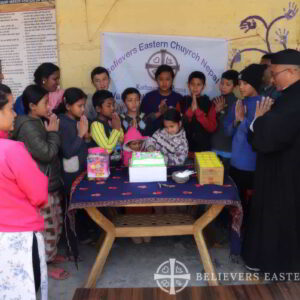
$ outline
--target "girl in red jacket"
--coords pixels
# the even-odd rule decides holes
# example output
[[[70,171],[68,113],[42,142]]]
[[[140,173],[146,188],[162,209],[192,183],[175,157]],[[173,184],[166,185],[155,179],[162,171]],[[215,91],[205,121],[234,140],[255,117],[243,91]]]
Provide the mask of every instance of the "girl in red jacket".
[[[41,233],[44,229],[44,220],[38,211],[48,202],[48,179],[38,168],[36,164],[22,143],[10,140],[4,138],[0,138],[0,293],[3,299],[36,299],[36,293],[41,285],[41,299],[47,299],[48,288],[47,279],[47,266],[45,256],[45,247],[43,237]],[[5,93],[0,91],[0,130],[6,132],[12,131],[14,127],[14,120],[16,115],[14,111],[12,102]]]

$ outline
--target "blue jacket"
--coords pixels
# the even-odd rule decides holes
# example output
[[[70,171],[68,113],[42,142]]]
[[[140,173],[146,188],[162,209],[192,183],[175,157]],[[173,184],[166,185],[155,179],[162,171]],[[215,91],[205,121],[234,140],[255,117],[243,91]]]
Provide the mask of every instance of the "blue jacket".
[[[26,114],[25,111],[22,98],[22,94],[21,96],[17,97],[14,105],[14,111],[15,111],[17,115],[24,115]]]
[[[255,114],[256,106],[256,102],[261,100],[261,96],[257,96],[253,97],[247,97],[242,101],[247,108],[247,112],[243,121],[238,126],[234,127],[235,114],[235,110],[236,104],[234,105],[224,121],[224,128],[225,134],[229,136],[233,136],[232,144],[232,148],[231,165],[236,168],[240,170],[247,171],[255,171],[256,163],[256,154],[253,150],[252,146],[248,142],[247,138],[250,125],[254,118]]]

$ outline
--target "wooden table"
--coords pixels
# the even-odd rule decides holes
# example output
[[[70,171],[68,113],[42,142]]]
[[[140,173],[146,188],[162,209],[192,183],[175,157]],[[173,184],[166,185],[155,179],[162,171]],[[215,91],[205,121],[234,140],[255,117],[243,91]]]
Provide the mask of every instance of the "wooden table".
[[[203,230],[210,222],[216,218],[225,205],[211,205],[209,209],[199,218],[195,220],[188,214],[138,215],[118,215],[114,217],[112,221],[107,218],[96,208],[85,208],[90,217],[106,232],[106,235],[85,285],[86,288],[95,287],[98,276],[101,274],[103,267],[114,242],[117,237],[137,237],[168,236],[189,235],[193,235],[197,245],[205,271],[210,274],[215,274],[215,270],[203,236]],[[149,206],[167,206],[171,203],[156,203],[158,204],[146,205]],[[218,285],[218,281],[209,281],[209,285]],[[184,205],[188,205],[186,202]]]
[[[187,287],[181,292],[175,295],[170,295],[158,288],[121,288],[99,289],[77,289],[73,298],[73,300],[114,300],[119,299],[142,300],[299,300],[300,290],[300,283],[287,282],[285,283],[259,284],[223,286],[213,287]]]
[[[102,271],[115,239],[121,237],[141,237],[164,236],[193,235],[195,239],[205,271],[210,274],[215,274],[215,270],[203,235],[204,228],[213,220],[217,217],[225,205],[234,205],[241,211],[241,206],[239,201],[222,200],[214,200],[212,201],[199,198],[199,194],[191,196],[193,190],[199,191],[209,188],[198,185],[194,177],[190,182],[190,190],[186,185],[181,195],[177,195],[180,190],[171,189],[171,191],[166,188],[163,193],[156,190],[157,183],[151,183],[139,185],[129,184],[127,177],[124,182],[121,176],[117,176],[113,173],[107,182],[96,182],[85,180],[85,173],[79,178],[75,182],[72,189],[72,196],[69,210],[76,208],[84,208],[90,217],[104,230],[106,234],[103,242],[87,280],[85,284],[85,288],[92,288],[96,286],[96,282]],[[197,205],[202,204],[207,205],[207,209],[204,214],[195,220],[191,215],[179,213],[173,214],[115,215],[111,220],[104,216],[97,207],[106,206],[122,207],[165,206],[176,206]],[[214,199],[224,190],[224,192],[233,186],[228,187],[218,186],[214,186],[211,191],[216,195]],[[112,200],[113,192],[119,188],[121,189],[120,194],[124,199],[117,201]],[[218,285],[218,281],[208,281],[208,285]],[[131,192],[135,187],[140,195],[135,195]],[[126,171],[117,169],[117,172],[121,172],[126,177]],[[82,202],[85,198],[85,194],[90,197],[86,201]],[[144,191],[148,184],[149,188],[147,193]],[[171,187],[172,181],[169,184]]]

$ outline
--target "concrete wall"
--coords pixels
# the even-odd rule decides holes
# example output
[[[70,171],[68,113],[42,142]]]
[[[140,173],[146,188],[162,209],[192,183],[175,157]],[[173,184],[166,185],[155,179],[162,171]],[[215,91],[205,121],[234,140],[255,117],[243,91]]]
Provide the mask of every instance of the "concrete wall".
[[[59,57],[62,74],[62,84],[64,88],[71,86],[78,86],[88,92],[93,91],[90,81],[90,72],[92,68],[100,64],[100,32],[116,32],[139,33],[225,38],[230,40],[229,58],[228,65],[239,70],[251,62],[258,62],[263,52],[270,51],[274,52],[288,47],[300,49],[300,13],[298,9],[300,5],[300,0],[292,2],[288,0],[250,0],[246,1],[238,0],[56,0],[57,14],[57,25],[59,48]]]

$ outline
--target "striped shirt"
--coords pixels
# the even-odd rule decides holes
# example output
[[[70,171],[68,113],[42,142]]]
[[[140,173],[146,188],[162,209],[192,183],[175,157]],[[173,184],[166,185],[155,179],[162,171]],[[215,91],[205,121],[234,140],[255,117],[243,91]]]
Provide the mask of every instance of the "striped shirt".
[[[114,129],[109,130],[111,131],[109,136],[107,136],[103,123],[102,123],[98,121],[94,121],[91,126],[91,134],[92,138],[96,143],[98,146],[105,149],[110,153],[113,151],[118,143],[122,143],[124,139],[124,133],[122,129],[118,130]]]

